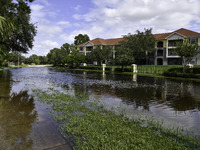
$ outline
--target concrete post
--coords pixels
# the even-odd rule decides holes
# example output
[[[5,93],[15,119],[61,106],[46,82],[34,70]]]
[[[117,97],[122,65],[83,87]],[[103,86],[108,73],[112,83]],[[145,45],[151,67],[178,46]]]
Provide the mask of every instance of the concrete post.
[[[133,72],[133,73],[137,73],[137,65],[136,64],[132,64]]]
[[[103,73],[104,71],[105,73],[106,64],[102,64]]]

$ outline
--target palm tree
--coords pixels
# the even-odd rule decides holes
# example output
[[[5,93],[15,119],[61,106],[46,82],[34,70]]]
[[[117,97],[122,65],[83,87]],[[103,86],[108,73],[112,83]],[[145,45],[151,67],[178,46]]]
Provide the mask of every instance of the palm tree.
[[[0,16],[0,40],[4,41],[4,39],[5,41],[12,32],[13,26],[11,22],[7,21],[4,17]]]

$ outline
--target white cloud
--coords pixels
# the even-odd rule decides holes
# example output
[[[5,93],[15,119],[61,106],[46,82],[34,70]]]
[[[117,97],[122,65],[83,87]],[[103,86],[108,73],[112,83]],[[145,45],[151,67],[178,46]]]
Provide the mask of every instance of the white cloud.
[[[76,11],[79,11],[81,7],[82,6],[78,5],[74,8]]]
[[[130,27],[133,26],[140,27],[134,30],[141,29],[151,26],[158,30],[164,29],[165,30],[176,29],[182,27],[190,27],[192,26],[191,22],[199,22],[200,6],[200,0],[181,0],[183,1],[177,0],[153,0],[155,1],[149,0],[108,0],[110,1],[104,0],[93,0],[93,3],[97,6],[88,13],[83,15],[77,14],[73,16],[77,19],[83,19],[87,22],[89,21],[94,23],[98,26],[102,27],[102,25],[105,29],[109,29],[109,31],[113,32],[112,28],[121,28],[125,31],[127,30],[126,26]]]
[[[56,24],[63,26],[64,27],[70,27],[71,26],[70,22],[66,21],[60,21]]]
[[[38,31],[39,35],[43,37],[44,38],[52,38],[56,36],[57,35],[62,32],[62,28],[58,26],[54,25],[39,25],[38,27]]]
[[[166,32],[176,30],[183,27],[199,32],[200,32],[200,0],[131,0],[91,0],[94,5],[87,8],[87,13],[82,14],[80,9],[84,7],[79,4],[72,8],[75,13],[69,12],[73,19],[65,18],[65,14],[57,14],[61,11],[54,9],[52,2],[51,1],[43,0],[39,0],[35,5],[34,2],[31,6],[32,12],[32,19],[34,22],[38,22],[38,32],[37,37],[35,43],[35,50],[38,49],[38,50],[42,49],[50,50],[51,48],[58,47],[65,43],[74,43],[74,37],[79,34],[87,34],[91,39],[99,37],[102,38],[112,38],[119,37],[128,33],[135,33],[136,30],[143,30],[144,28],[148,28],[153,27],[153,32],[156,33]],[[50,47],[46,47],[49,43]]]

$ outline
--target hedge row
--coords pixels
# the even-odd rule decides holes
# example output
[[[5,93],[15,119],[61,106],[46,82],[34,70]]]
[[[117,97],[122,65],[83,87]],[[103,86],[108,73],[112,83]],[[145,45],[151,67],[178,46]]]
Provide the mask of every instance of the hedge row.
[[[194,67],[196,68],[187,68],[185,72],[186,73],[200,74],[200,68]],[[167,72],[171,72],[182,73],[183,71],[183,67],[178,67],[180,68],[172,68],[167,70]]]
[[[78,68],[82,69],[91,70],[102,70],[102,67],[100,66],[81,66]],[[105,70],[108,71],[112,71],[112,67],[106,67]]]
[[[189,78],[193,78],[200,79],[200,74],[187,73],[183,73],[169,72],[164,72],[163,75],[165,76],[172,77],[176,77]]]
[[[172,77],[176,77],[189,78],[193,78],[200,79],[200,68],[197,67],[193,68],[187,68],[185,71],[185,73],[183,73],[183,67],[178,67],[180,68],[173,68],[169,69],[162,74],[165,76]]]

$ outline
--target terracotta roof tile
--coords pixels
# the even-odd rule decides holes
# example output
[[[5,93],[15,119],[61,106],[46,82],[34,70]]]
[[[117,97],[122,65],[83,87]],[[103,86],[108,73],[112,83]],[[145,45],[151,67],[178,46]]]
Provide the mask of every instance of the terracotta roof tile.
[[[180,34],[187,37],[200,36],[200,33],[192,31],[187,29],[182,28],[180,29],[179,29],[175,31],[167,33],[154,34],[155,38],[158,40],[164,39],[171,35],[171,34],[176,33]],[[77,46],[82,46],[89,42],[90,42],[95,45],[115,45],[120,44],[118,43],[124,40],[123,38],[119,38],[107,39],[95,38],[97,39],[94,39],[79,45]]]
[[[119,38],[109,39],[105,39],[97,38],[95,39],[94,39],[79,45],[77,46],[82,46],[88,43],[89,42],[95,45],[115,45],[119,44],[119,41],[120,43],[123,39],[124,38]]]
[[[180,29],[179,29],[175,31],[174,32],[178,33],[187,37],[198,36],[200,36],[200,33],[192,31],[187,29],[182,28]]]
[[[200,33],[192,31],[187,29],[182,28],[180,29],[179,29],[175,31],[168,33],[154,34],[154,35],[157,40],[161,39],[165,39],[166,38],[170,35],[174,33],[177,33],[182,35],[186,37],[200,36]]]

